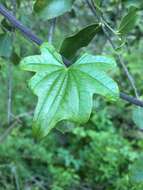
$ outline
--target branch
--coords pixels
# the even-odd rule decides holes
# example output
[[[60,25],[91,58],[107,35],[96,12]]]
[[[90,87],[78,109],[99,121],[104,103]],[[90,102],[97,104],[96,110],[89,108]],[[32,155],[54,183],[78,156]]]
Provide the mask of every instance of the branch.
[[[34,34],[19,21],[17,20],[13,14],[9,11],[1,4],[0,5],[0,14],[2,14],[9,22],[25,36],[29,39],[34,42],[38,45],[41,45],[42,44],[42,40],[39,38]]]
[[[134,97],[128,95],[124,93],[120,92],[120,98],[133,104],[137,106],[143,107],[143,101],[140,100]]]
[[[13,26],[17,29],[26,37],[33,42],[38,45],[41,45],[43,42],[43,40],[42,40],[38,37],[29,29],[23,25],[20,21],[16,19],[14,15],[8,10],[0,3],[0,14],[4,16]],[[63,62],[64,62],[66,66],[68,66],[72,63],[70,61],[63,57]]]
[[[7,137],[13,130],[14,129],[18,122],[16,121],[14,121],[10,126],[10,127],[6,129],[2,135],[0,137],[0,144],[4,142],[2,141],[5,141]]]
[[[37,44],[38,45],[40,45],[44,42],[34,34],[33,33],[33,32],[26,27],[11,14],[11,12],[9,12],[1,3],[0,6],[0,14],[2,15],[17,29],[25,36],[33,42]],[[130,103],[138,106],[143,107],[143,101],[139,100],[138,99],[123,93],[120,93],[120,98]],[[65,64],[65,62],[67,63],[66,66],[72,64],[67,59],[63,57],[64,61]]]

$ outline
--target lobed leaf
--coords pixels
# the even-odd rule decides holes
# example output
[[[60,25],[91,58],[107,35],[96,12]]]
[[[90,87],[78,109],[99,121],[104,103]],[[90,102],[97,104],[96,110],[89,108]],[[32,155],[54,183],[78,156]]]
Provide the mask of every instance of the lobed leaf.
[[[34,117],[33,128],[33,133],[36,138],[42,138],[47,135],[50,131],[59,121],[63,120],[67,120],[79,123],[79,124],[87,122],[90,116],[92,109],[92,100],[93,94],[97,94],[102,95],[113,100],[118,99],[119,93],[118,87],[116,83],[106,74],[106,72],[115,68],[116,64],[115,60],[109,57],[103,56],[96,56],[85,54],[78,59],[74,64],[67,68],[62,61],[61,55],[57,53],[55,49],[50,45],[48,43],[44,43],[41,47],[41,55],[36,55],[25,58],[21,61],[21,69],[37,72],[31,79],[29,84],[34,93],[34,94],[38,96],[38,102],[35,113]]]

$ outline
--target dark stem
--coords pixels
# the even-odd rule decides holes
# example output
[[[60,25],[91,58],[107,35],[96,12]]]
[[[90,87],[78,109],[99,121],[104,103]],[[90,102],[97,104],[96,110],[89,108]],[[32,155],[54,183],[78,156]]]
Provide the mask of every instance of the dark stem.
[[[9,22],[25,36],[29,39],[34,42],[38,45],[40,45],[44,42],[34,34],[33,33],[33,32],[26,27],[12,15],[12,13],[7,10],[1,3],[0,6],[0,14],[2,14]],[[138,100],[138,99],[131,96],[128,96],[128,95],[124,93],[120,93],[120,98],[124,100],[125,100],[130,103],[138,106],[143,107],[143,101]],[[68,66],[72,63],[70,61],[63,57],[64,63],[67,67]]]
[[[143,107],[143,101],[141,101],[138,99],[134,97],[130,96],[127,95],[127,94],[120,92],[120,98],[133,104],[138,106]]]

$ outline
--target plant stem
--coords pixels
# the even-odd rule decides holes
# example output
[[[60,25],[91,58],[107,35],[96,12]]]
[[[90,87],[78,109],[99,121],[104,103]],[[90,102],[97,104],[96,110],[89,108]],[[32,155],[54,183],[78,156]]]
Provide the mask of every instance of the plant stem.
[[[48,36],[48,42],[51,44],[53,40],[53,36],[55,31],[56,23],[56,18],[54,18],[50,20],[50,26]]]
[[[8,93],[7,108],[7,113],[8,123],[9,125],[11,121],[12,105],[12,90],[13,86],[12,88],[13,78],[13,71],[12,64],[9,58],[8,63],[8,74],[7,72],[8,76],[8,80],[7,78],[8,82]],[[11,0],[12,9],[13,15],[16,15],[16,0]],[[15,28],[13,28],[11,36],[12,38],[13,43],[14,45],[15,32]]]

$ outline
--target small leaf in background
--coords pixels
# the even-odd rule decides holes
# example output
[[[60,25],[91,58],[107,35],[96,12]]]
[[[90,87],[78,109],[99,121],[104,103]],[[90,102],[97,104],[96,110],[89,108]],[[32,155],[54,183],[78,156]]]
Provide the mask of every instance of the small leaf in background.
[[[84,28],[75,34],[69,37],[65,38],[65,39],[62,44],[60,49],[60,53],[64,56],[69,59],[73,57],[76,54],[77,50],[78,50],[83,47],[86,47],[91,41],[100,30],[101,28],[99,24],[94,24],[90,25]]]
[[[132,113],[132,117],[134,122],[137,126],[138,128],[143,129],[143,108],[141,108],[137,107],[136,109],[135,107]]]
[[[61,55],[57,53],[53,46],[48,44],[49,43],[44,43],[41,47],[41,55],[37,55],[31,56],[24,58],[21,62],[21,69],[29,71],[36,72],[35,76],[32,77],[29,84],[31,89],[33,90],[34,94],[38,96],[38,104],[36,108],[33,124],[33,133],[36,138],[42,138],[46,136],[50,131],[58,122],[63,120],[67,120],[81,124],[88,121],[92,110],[92,102],[93,94],[98,94],[106,97],[112,100],[117,100],[119,96],[119,91],[118,86],[106,73],[106,72],[115,68],[116,64],[115,60],[109,57],[103,56],[96,56],[85,54],[78,59],[74,64],[67,68],[63,63]]]
[[[124,2],[127,7],[135,6],[136,7],[139,9],[142,9],[143,8],[143,4],[142,0],[127,0]]]
[[[138,17],[137,12],[138,9],[137,8],[132,6],[133,7],[130,7],[128,12],[127,15],[125,15],[122,19],[119,27],[118,32],[120,35],[125,35],[129,33],[134,27],[136,23]]]
[[[100,6],[101,2],[101,0],[94,0],[95,5]]]
[[[0,3],[3,3],[6,7],[7,2],[4,0],[0,0]]]
[[[37,0],[34,5],[34,9],[35,13],[37,13],[40,17],[41,19],[46,20],[56,17],[57,17],[65,13],[66,12],[70,11],[75,0]]]
[[[100,9],[101,1],[102,0],[94,0],[94,3],[97,9]]]
[[[12,52],[12,37],[10,35],[6,33],[7,34],[0,34],[0,56],[2,57],[9,58],[11,56]]]

